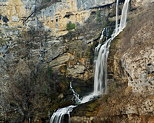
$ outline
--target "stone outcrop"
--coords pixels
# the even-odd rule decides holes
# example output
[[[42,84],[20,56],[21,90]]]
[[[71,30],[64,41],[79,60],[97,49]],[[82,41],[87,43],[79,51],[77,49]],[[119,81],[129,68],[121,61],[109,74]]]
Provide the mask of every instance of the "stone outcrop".
[[[130,52],[133,52],[131,51],[130,51],[128,56],[128,53],[124,54],[123,58],[122,59],[122,65],[125,71],[128,76],[129,82],[128,81],[128,86],[132,87],[133,92],[137,92],[142,93],[151,92],[149,93],[153,94],[154,87],[153,83],[154,85],[153,65],[154,56],[153,51],[154,53],[153,47],[154,46],[150,47],[146,47],[144,50],[140,50],[139,54],[138,52],[138,56],[133,56],[135,57],[130,56]]]
[[[66,27],[69,22],[70,22],[74,23],[77,27],[79,24],[81,25],[87,20],[90,15],[91,11],[95,11],[95,8],[100,8],[107,5],[113,4],[116,1],[112,0],[78,0],[63,0],[60,2],[46,4],[47,5],[42,4],[43,0],[37,0],[35,3],[35,0],[30,1],[22,0],[18,0],[15,2],[12,0],[8,0],[4,1],[0,1],[1,6],[0,10],[0,14],[5,17],[5,15],[8,19],[8,20],[7,24],[11,27],[19,28],[19,29],[23,27],[23,29],[31,29],[29,28],[33,27],[36,29],[42,29],[46,30],[51,31],[52,35],[57,35],[57,32],[59,33],[58,35],[63,35],[67,33]],[[153,2],[153,0],[149,1],[132,0],[132,6],[136,7],[144,5],[146,5],[150,2]],[[6,21],[5,23],[1,18],[0,24],[5,25]]]

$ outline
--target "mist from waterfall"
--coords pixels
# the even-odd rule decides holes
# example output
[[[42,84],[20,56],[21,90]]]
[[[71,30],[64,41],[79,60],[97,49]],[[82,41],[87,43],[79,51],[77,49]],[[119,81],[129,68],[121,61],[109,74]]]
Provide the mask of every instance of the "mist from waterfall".
[[[94,87],[93,92],[88,95],[87,95],[80,99],[78,94],[73,90],[72,85],[70,85],[70,87],[72,90],[73,94],[76,99],[81,104],[91,101],[94,98],[102,94],[108,93],[107,92],[107,62],[109,51],[110,45],[111,43],[114,39],[126,26],[126,22],[127,18],[128,8],[130,0],[125,0],[123,7],[121,16],[120,23],[118,23],[118,6],[119,0],[117,0],[116,5],[116,18],[115,31],[114,29],[112,36],[111,34],[111,38],[107,39],[104,43],[105,44],[101,44],[101,40],[103,39],[104,35],[104,33],[105,29],[103,29],[100,39],[100,41],[98,45],[95,49],[97,56],[96,60],[94,61],[95,63],[95,68],[94,83]],[[72,105],[67,107],[59,109],[53,114],[50,120],[50,123],[62,123],[64,116],[64,115],[68,115],[70,118],[70,112],[72,112],[73,108],[77,107],[79,105]]]

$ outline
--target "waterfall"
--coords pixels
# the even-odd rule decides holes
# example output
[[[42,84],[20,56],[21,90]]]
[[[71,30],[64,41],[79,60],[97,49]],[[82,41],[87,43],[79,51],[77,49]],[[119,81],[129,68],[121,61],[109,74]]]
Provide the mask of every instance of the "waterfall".
[[[107,91],[107,60],[109,52],[110,44],[113,39],[124,29],[126,25],[127,15],[129,3],[130,0],[125,0],[123,7],[120,21],[120,25],[118,27],[118,4],[119,0],[117,0],[116,7],[116,26],[114,31],[111,37],[112,38],[110,38],[106,41],[105,42],[102,46],[98,45],[100,47],[97,59],[95,64],[95,68],[94,85],[94,90],[93,95],[98,95],[104,93],[108,92]]]
[[[78,105],[72,105],[62,108],[59,109],[55,112],[54,113],[51,118],[50,121],[50,123],[62,123],[63,119],[64,121],[64,116],[67,115],[69,120],[70,118],[69,119],[70,115],[70,111],[71,113],[73,109],[74,108]],[[74,98],[75,96],[75,101],[77,104],[81,102],[80,97],[79,99],[79,94],[76,93],[72,86],[72,82],[70,82],[70,90],[72,91]]]
[[[94,95],[100,95],[101,93],[106,91],[105,89],[107,81],[107,75],[106,77],[107,73],[107,68],[106,64],[107,65],[108,49],[108,43],[109,45],[108,41],[106,42],[105,43],[105,44],[100,47],[97,59],[96,58],[95,69],[94,84]]]
[[[116,3],[116,20],[115,33],[119,32],[118,31],[118,13],[119,11],[118,10],[119,0],[117,0]]]
[[[75,92],[72,86],[72,82],[70,82],[70,88],[73,93],[73,95],[75,98],[75,102],[77,103],[81,103],[81,99],[79,98],[79,94]]]
[[[121,20],[120,21],[119,32],[120,32],[126,27],[126,23],[128,10],[129,2],[131,0],[125,0],[122,11]]]
[[[109,51],[110,45],[111,43],[118,34],[124,29],[126,25],[127,15],[129,3],[130,0],[125,0],[122,11],[120,22],[120,24],[118,24],[118,6],[119,0],[117,0],[116,5],[116,24],[115,29],[112,35],[111,34],[111,38],[107,39],[104,44],[101,44],[101,39],[102,41],[104,34],[104,30],[106,29],[103,29],[101,36],[100,41],[98,45],[95,49],[96,54],[98,54],[97,58],[95,61],[95,68],[94,83],[94,87],[93,92],[88,95],[85,96],[81,99],[80,99],[78,94],[76,93],[72,87],[71,83],[70,82],[70,87],[77,102],[78,102],[81,104],[88,102],[93,99],[93,98],[105,93],[107,93],[107,62]],[[54,113],[53,114],[50,120],[50,123],[62,123],[63,120],[65,115],[68,115],[68,119],[70,116],[70,112],[72,112],[73,108],[77,107],[79,105],[70,105],[70,106],[63,108],[59,109]]]
[[[73,108],[77,107],[73,105],[70,105],[70,106],[58,109],[55,113],[54,112],[50,120],[50,123],[62,123],[62,121],[63,121],[65,116],[68,116],[67,120],[68,119],[69,121],[70,117],[70,112],[72,112]]]

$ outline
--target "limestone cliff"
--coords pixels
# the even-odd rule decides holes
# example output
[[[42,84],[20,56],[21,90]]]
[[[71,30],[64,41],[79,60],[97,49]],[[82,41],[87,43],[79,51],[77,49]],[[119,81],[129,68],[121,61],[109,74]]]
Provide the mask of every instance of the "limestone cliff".
[[[43,123],[48,122],[53,112],[59,108],[67,106],[71,104],[75,104],[75,100],[69,86],[71,81],[74,89],[81,97],[89,93],[93,88],[93,79],[94,69],[93,65],[95,45],[97,46],[102,30],[104,27],[108,28],[108,32],[104,34],[104,38],[108,38],[111,34],[115,25],[115,5],[113,0],[106,0],[102,2],[99,0],[79,0],[75,1],[71,0],[63,0],[60,2],[52,4],[47,2],[44,6],[40,6],[41,1],[36,6],[34,1],[19,0],[15,3],[13,0],[5,1],[0,3],[4,5],[2,10],[6,12],[6,16],[2,13],[0,39],[0,88],[1,94],[0,101],[2,105],[0,107],[0,122],[25,122]],[[88,103],[81,105],[72,112],[71,117],[72,123],[144,123],[153,123],[154,119],[154,62],[154,42],[153,44],[154,36],[154,19],[153,0],[132,0],[131,3],[127,27],[124,30],[112,43],[110,48],[110,52],[108,60],[108,93],[99,97]],[[66,26],[69,21],[78,25],[76,28],[66,33]],[[26,31],[22,31],[21,27],[16,27],[18,24],[23,26],[30,25],[30,30]],[[17,29],[20,29],[20,34],[17,30],[17,38],[14,38]],[[120,0],[120,8],[124,0]],[[28,17],[25,24],[21,23]],[[38,11],[34,12],[35,7]],[[36,31],[33,27],[37,27]],[[14,22],[11,18],[14,17]],[[13,34],[9,32],[14,31]]]
[[[59,2],[59,1],[54,2],[52,1],[47,4],[43,4],[42,0],[37,1],[33,0],[32,1],[18,0],[16,1],[12,0],[9,0],[1,2],[0,3],[2,7],[0,9],[0,15],[5,16],[9,19],[8,20],[7,22],[0,22],[2,23],[0,24],[5,25],[5,23],[10,27],[7,28],[19,27],[25,30],[33,28],[37,29],[41,29],[45,30],[50,31],[52,35],[57,35],[57,31],[59,36],[60,35],[65,34],[69,31],[67,29],[67,25],[70,21],[71,22],[76,26],[81,25],[87,20],[90,15],[91,11],[96,11],[95,8],[100,7],[107,5],[113,4],[115,0],[106,0],[102,2],[99,0],[92,1],[92,0],[87,1],[69,0],[63,0]],[[93,10],[89,10],[92,9],[93,7]]]
[[[12,27],[19,26],[23,26],[23,21],[27,15],[30,15],[33,10],[34,12],[34,8],[39,5],[37,4],[41,2],[39,1],[38,0],[36,4],[34,0],[33,1],[17,0],[6,0],[4,1],[0,1],[1,9],[0,7],[0,12],[1,16],[7,16],[7,17],[9,21],[8,20],[8,25]]]

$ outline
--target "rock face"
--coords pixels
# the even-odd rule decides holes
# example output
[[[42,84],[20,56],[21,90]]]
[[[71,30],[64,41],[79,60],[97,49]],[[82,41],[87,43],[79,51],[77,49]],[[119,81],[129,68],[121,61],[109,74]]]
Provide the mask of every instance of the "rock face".
[[[126,53],[123,57],[122,61],[122,65],[125,69],[126,74],[128,74],[128,80],[129,78],[128,86],[131,86],[133,91],[133,92],[137,92],[141,93],[150,92],[152,94],[153,94],[154,86],[154,81],[153,68],[154,70],[153,63],[154,56],[153,51],[154,53],[153,47],[147,47],[143,50],[140,50],[140,51],[137,57],[136,55],[135,58],[131,56]],[[130,50],[129,54],[131,52]]]
[[[95,7],[102,6],[114,3],[116,1],[112,0],[77,0],[77,8],[80,9],[87,9]]]
[[[69,29],[67,29],[67,24],[70,22],[76,25],[75,26],[74,28],[78,26],[83,24],[89,17],[91,12],[90,8],[99,7],[112,4],[114,3],[114,0],[106,0],[102,2],[99,0],[92,1],[92,0],[87,1],[69,0],[63,0],[60,2],[52,2],[52,1],[47,4],[44,5],[42,0],[36,0],[38,1],[32,0],[33,1],[18,0],[15,2],[12,0],[8,0],[3,2],[1,0],[0,3],[2,7],[0,10],[0,14],[3,16],[8,18],[8,22],[3,22],[3,19],[1,23],[2,25],[6,24],[11,27],[19,27],[24,29],[25,30],[33,28],[31,27],[35,28],[35,30],[39,29],[43,29],[44,30],[49,31],[54,35],[62,35],[66,34]],[[94,8],[93,11],[97,11]]]
[[[74,1],[66,0],[68,1],[63,1],[59,3],[56,3],[44,9],[43,8],[37,16],[39,21],[43,22],[45,28],[48,30],[48,28],[51,32],[52,30],[52,34],[59,32],[60,35],[62,33],[66,34],[67,29],[66,31],[67,26],[66,25],[70,22],[74,23],[75,24],[80,23],[78,24],[83,24],[83,22],[87,20],[87,19],[90,15],[90,11],[86,10],[80,11],[78,11],[77,7],[77,3]]]
[[[23,26],[23,19],[33,11],[34,11],[34,8],[40,5],[37,4],[40,4],[41,1],[37,1],[37,2],[36,4],[35,0],[29,1],[28,2],[24,0],[23,1],[21,0],[15,0],[17,1],[11,0],[7,0],[5,1],[0,1],[0,3],[2,7],[0,9],[0,14],[4,16],[8,16],[7,17],[9,20],[8,24],[13,27],[14,26]]]

